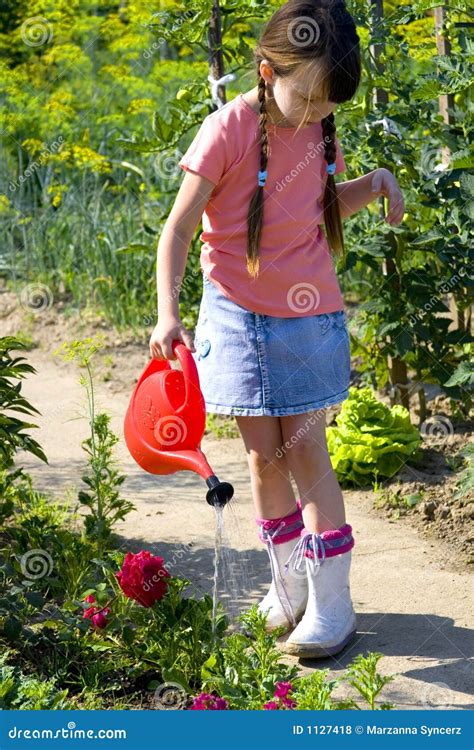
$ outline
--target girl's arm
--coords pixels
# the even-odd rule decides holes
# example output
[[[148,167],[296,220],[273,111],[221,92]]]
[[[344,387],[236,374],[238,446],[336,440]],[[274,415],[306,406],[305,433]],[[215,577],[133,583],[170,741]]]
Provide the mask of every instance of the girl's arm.
[[[213,182],[195,173],[187,171],[184,177],[159,239],[157,251],[156,281],[157,287],[158,322],[151,336],[150,343],[150,353],[153,358],[175,359],[171,346],[174,339],[181,339],[188,347],[192,347],[192,336],[181,324],[179,309],[179,294],[187,260],[190,244],[205,208],[215,187]]]
[[[336,183],[336,187],[341,215],[341,219],[347,218],[366,206],[382,194],[389,199],[389,209],[384,221],[390,224],[397,225],[402,221],[404,212],[404,201],[397,180],[389,170],[384,168],[379,168],[360,177],[343,182]]]
[[[163,228],[158,244],[156,273],[158,305],[158,316],[179,318],[179,290],[184,273],[190,244],[215,185],[208,179],[191,172],[186,172],[170,212]]]

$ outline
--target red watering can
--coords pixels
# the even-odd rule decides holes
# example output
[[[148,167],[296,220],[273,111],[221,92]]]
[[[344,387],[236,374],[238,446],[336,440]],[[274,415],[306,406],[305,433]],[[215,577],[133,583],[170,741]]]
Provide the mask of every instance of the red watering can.
[[[173,369],[167,360],[151,359],[136,384],[124,419],[124,438],[130,453],[136,462],[146,471],[153,474],[169,474],[181,470],[195,471],[205,479],[209,489],[206,494],[206,500],[211,505],[223,506],[233,497],[234,489],[230,483],[219,481],[207,461],[200,447],[205,428],[206,415],[204,398],[200,389],[197,368],[191,352],[181,341],[175,340],[171,346],[183,370]]]

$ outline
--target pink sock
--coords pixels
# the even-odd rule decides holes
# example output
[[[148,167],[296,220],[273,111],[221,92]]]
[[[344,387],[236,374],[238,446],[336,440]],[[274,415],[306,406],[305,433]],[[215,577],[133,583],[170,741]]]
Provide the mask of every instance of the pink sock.
[[[258,535],[261,541],[265,543],[267,533],[271,533],[274,544],[280,544],[299,537],[304,527],[301,509],[301,505],[298,500],[296,510],[284,517],[273,519],[256,519],[256,522],[259,527]]]
[[[352,532],[352,527],[346,523],[338,529],[327,530],[318,535],[324,544],[325,556],[330,557],[345,553],[354,547],[355,541]],[[305,552],[305,557],[314,558],[314,554],[312,536],[308,536],[308,540]],[[302,537],[311,534],[305,527],[300,533]],[[322,553],[318,546],[318,558],[322,558]]]

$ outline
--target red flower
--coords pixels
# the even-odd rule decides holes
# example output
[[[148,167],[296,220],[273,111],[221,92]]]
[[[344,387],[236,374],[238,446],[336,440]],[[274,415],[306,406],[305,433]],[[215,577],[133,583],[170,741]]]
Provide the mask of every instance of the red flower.
[[[151,555],[150,551],[141,551],[135,555],[129,551],[126,555],[121,569],[116,575],[120,586],[126,596],[136,601],[145,607],[151,607],[155,601],[161,600],[167,591],[168,583],[166,579],[171,577],[163,565],[163,558]]]
[[[99,611],[90,618],[95,628],[102,629],[106,627],[107,623],[107,615],[111,613],[109,608],[104,608],[103,610]]]
[[[95,606],[91,606],[85,610],[83,615],[83,619],[90,619],[93,626],[97,629],[102,629],[106,627],[107,623],[107,615],[110,614],[110,609],[106,607],[102,608]],[[89,603],[92,603],[96,601],[94,596],[91,594],[84,598],[84,600]]]

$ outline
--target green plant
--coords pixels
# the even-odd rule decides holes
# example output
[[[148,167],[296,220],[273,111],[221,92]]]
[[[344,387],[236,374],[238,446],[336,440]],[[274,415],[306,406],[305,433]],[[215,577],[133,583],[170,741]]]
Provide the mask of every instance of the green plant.
[[[89,491],[80,490],[78,496],[79,502],[88,507],[90,513],[85,518],[85,528],[87,535],[96,540],[101,546],[109,536],[115,523],[119,520],[123,520],[127,514],[136,508],[133,503],[121,497],[117,488],[124,482],[126,476],[118,472],[115,467],[112,456],[113,446],[118,442],[118,438],[109,428],[110,417],[105,412],[94,416],[91,436],[82,442],[82,446],[88,456],[90,473],[82,475],[82,481],[89,487]]]
[[[390,408],[376,399],[375,395],[369,387],[363,388],[349,387],[349,397],[343,402],[340,413],[336,417],[337,427],[331,426],[327,428],[327,442],[332,464],[340,482],[344,484],[366,485],[380,476],[393,477],[410,458],[415,458],[421,439],[418,429],[410,423],[410,415],[406,408],[398,404]]]
[[[299,667],[285,663],[285,656],[276,644],[283,628],[267,634],[265,627],[266,615],[254,605],[239,618],[247,632],[232,634],[225,638],[202,667],[202,690],[219,696],[227,701],[230,709],[252,710],[270,708],[295,708],[299,710],[341,710],[360,707],[352,697],[334,701],[332,694],[336,686],[343,681],[348,681],[364,699],[370,709],[376,709],[376,699],[383,687],[395,677],[391,676],[383,677],[377,673],[377,664],[382,655],[374,652],[370,653],[365,657],[360,655],[355,658],[344,674],[336,678],[328,679],[329,670],[316,670],[309,675],[299,676]],[[293,706],[284,705],[275,697],[279,694],[284,694],[293,702]],[[381,708],[392,708],[392,704],[384,703]]]
[[[459,476],[456,483],[456,491],[453,498],[457,500],[464,497],[470,493],[474,486],[474,443],[470,443],[458,452],[457,457],[461,457],[465,460],[463,461],[464,467]]]
[[[147,608],[125,596],[116,579],[116,566],[123,562],[123,553],[117,551],[115,555],[110,555],[108,560],[93,560],[106,577],[106,582],[88,588],[82,592],[82,597],[92,593],[100,606],[108,606],[112,613],[109,624],[101,633],[91,632],[90,626],[81,621],[78,625],[90,642],[93,650],[116,652],[130,663],[129,672],[139,676],[152,667],[162,675],[164,680],[178,682],[188,693],[199,684],[202,666],[209,657],[227,629],[228,621],[220,604],[215,619],[213,621],[213,598],[207,594],[199,599],[183,595],[190,583],[187,579],[170,577],[167,581],[166,595]],[[75,601],[75,607],[81,606],[82,601]]]
[[[365,656],[360,654],[355,657],[347,669],[347,673],[350,678],[348,681],[357,691],[367,703],[370,709],[376,710],[376,700],[383,687],[394,679],[395,675],[382,676],[377,671],[378,662],[384,655],[377,652],[372,652]],[[393,703],[385,702],[381,704],[380,709],[384,710],[393,708]]]
[[[41,413],[21,395],[21,380],[28,373],[36,373],[35,368],[26,362],[24,356],[12,357],[11,350],[28,348],[26,342],[14,336],[0,337],[0,469],[7,469],[13,466],[15,452],[20,449],[31,453],[47,463],[47,459],[40,445],[23,430],[30,428],[37,428],[37,425],[22,420],[10,414],[6,415],[6,410],[26,414]],[[12,381],[18,381],[15,385]]]
[[[68,691],[58,689],[53,679],[42,679],[23,674],[16,666],[11,666],[7,663],[12,654],[8,649],[0,657],[0,710],[62,710],[74,708],[68,697]]]
[[[212,431],[217,438],[232,438],[239,437],[240,433],[233,417],[224,417],[220,415],[210,413],[206,415],[206,427]]]
[[[355,657],[341,676],[328,680],[329,669],[315,671],[296,680],[292,693],[292,697],[295,701],[298,710],[341,710],[366,708],[366,706],[361,706],[351,697],[336,701],[332,700],[332,693],[338,684],[347,683],[356,689],[357,693],[361,696],[369,709],[377,710],[376,700],[384,686],[394,679],[395,675],[381,676],[377,671],[377,666],[382,654],[375,652],[371,652],[365,656],[360,654]],[[387,710],[395,706],[387,701],[381,704],[380,709]]]
[[[282,652],[277,649],[276,642],[284,629],[278,629],[270,633],[265,632],[266,615],[258,611],[255,604],[239,618],[247,633],[232,633],[215,649],[202,668],[202,689],[210,692],[214,691],[228,701],[231,709],[261,709],[266,702],[272,700],[277,682],[290,681],[296,677],[298,669],[295,665],[291,666],[285,664]]]
[[[463,416],[467,417],[471,414],[473,403],[474,371],[474,362],[469,360],[463,360],[458,365],[455,371],[452,375],[442,386],[449,388],[460,386],[462,387],[463,397],[461,401],[453,403],[458,407],[458,412]]]
[[[29,476],[22,473],[19,481],[9,487],[9,500],[15,508],[15,513],[3,527],[0,536],[0,634],[11,643],[21,643],[25,654],[29,652],[26,641],[33,647],[33,639],[38,636],[38,622],[51,622],[54,616],[55,627],[68,629],[74,621],[68,614],[68,599],[77,596],[84,584],[84,579],[89,578],[95,567],[90,562],[97,550],[96,546],[69,527],[75,519],[67,504],[62,504],[34,490]],[[51,647],[49,641],[46,650]],[[40,649],[35,653],[45,652]]]
[[[328,679],[329,669],[322,670],[317,669],[309,675],[303,676],[296,680],[292,695],[297,705],[297,710],[340,710],[353,708],[355,704],[353,700],[349,699],[341,701],[334,701],[331,696],[333,691],[336,687],[344,679],[341,677]]]
[[[113,446],[118,442],[118,438],[109,428],[110,417],[105,413],[96,414],[92,363],[94,355],[104,346],[104,337],[99,335],[94,338],[90,337],[64,344],[53,352],[57,354],[63,352],[63,360],[78,360],[79,366],[86,369],[87,376],[80,376],[80,382],[86,389],[91,436],[81,443],[88,456],[90,473],[82,475],[82,479],[89,488],[89,491],[80,490],[78,497],[79,502],[88,507],[90,512],[85,518],[85,526],[86,534],[96,541],[100,550],[111,534],[113,525],[119,520],[123,520],[128,513],[136,508],[133,503],[121,497],[117,489],[125,480],[126,476],[117,472],[112,454]]]
[[[418,505],[423,499],[425,494],[424,490],[406,495],[403,491],[403,488],[398,488],[394,490],[390,488],[383,488],[374,491],[375,496],[374,501],[374,507],[379,508],[388,508],[393,510],[397,513],[404,512]]]

